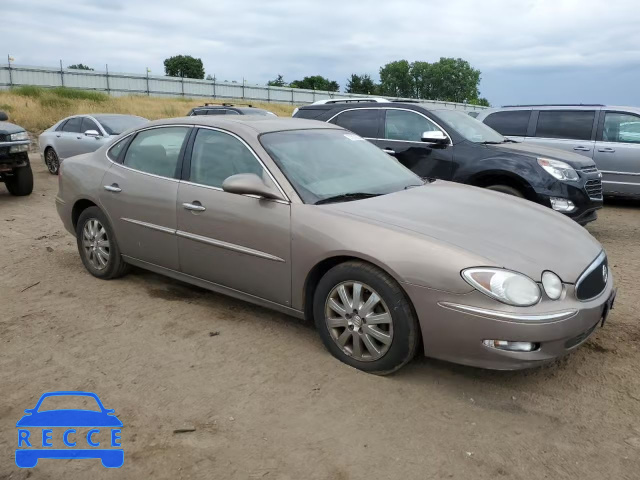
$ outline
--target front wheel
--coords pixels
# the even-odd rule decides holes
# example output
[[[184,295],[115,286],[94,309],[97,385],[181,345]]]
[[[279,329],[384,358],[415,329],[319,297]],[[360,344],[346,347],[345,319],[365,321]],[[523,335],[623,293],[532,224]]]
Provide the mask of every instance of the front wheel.
[[[516,188],[506,185],[496,184],[498,185],[491,185],[486,187],[487,189],[503,193],[521,198],[524,198],[524,194]]]
[[[128,266],[122,258],[114,233],[106,216],[98,207],[89,207],[81,213],[76,228],[77,245],[84,266],[93,276],[103,279],[110,279],[117,278],[125,274]]]
[[[30,166],[28,163],[26,166],[15,168],[11,175],[4,176],[4,181],[7,189],[11,195],[18,196],[26,196],[31,194],[33,190],[33,174]]]
[[[364,371],[382,375],[394,372],[410,361],[415,355],[419,341],[419,329],[417,320],[409,300],[397,282],[385,272],[374,266],[360,261],[351,261],[338,265],[327,272],[320,281],[315,292],[313,309],[315,323],[323,342],[332,355],[347,364]]]

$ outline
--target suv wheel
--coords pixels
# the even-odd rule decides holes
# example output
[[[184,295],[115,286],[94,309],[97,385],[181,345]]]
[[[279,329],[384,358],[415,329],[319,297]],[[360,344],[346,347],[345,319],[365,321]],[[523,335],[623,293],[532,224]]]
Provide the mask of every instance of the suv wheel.
[[[58,155],[52,147],[48,147],[45,152],[45,163],[50,173],[56,175],[58,174],[60,165]]]
[[[350,261],[336,266],[327,272],[320,281],[315,292],[313,310],[316,327],[324,344],[331,354],[346,364],[367,372],[383,375],[391,373],[402,367],[414,357],[419,341],[419,329],[417,320],[409,301],[399,285],[392,277],[376,267],[361,261]]]
[[[491,185],[486,187],[487,189],[503,193],[521,198],[525,198],[523,193],[517,189],[513,187],[506,185],[501,185]]]
[[[4,180],[6,187],[10,194],[17,196],[26,196],[31,194],[33,190],[33,174],[30,165],[28,164],[25,166],[16,168],[13,170],[11,175],[5,175]]]
[[[93,276],[103,279],[113,279],[124,275],[128,269],[128,265],[123,260],[112,229],[105,214],[97,207],[90,207],[83,211],[78,220],[76,228],[77,245],[84,266]]]

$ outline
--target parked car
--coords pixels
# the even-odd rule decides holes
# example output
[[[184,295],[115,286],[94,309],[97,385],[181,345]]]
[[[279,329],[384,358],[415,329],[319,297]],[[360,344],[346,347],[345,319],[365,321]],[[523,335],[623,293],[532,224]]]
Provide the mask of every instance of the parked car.
[[[384,375],[408,363],[422,343],[427,356],[499,370],[529,367],[566,354],[585,341],[606,318],[614,298],[613,282],[602,246],[584,229],[564,216],[518,197],[506,202],[500,193],[444,181],[428,183],[364,139],[331,123],[269,117],[205,117],[160,120],[125,133],[121,139],[90,154],[71,158],[64,162],[55,205],[66,229],[76,237],[80,258],[93,276],[107,280],[123,275],[131,264],[301,318],[313,319],[326,348],[339,360],[365,371]]]
[[[22,127],[8,122],[8,115],[4,112],[0,111],[0,182],[4,182],[6,187],[10,194],[17,196],[22,196],[31,195],[33,188],[33,176],[28,155],[28,150],[30,142],[29,135]]]
[[[205,103],[205,106],[195,107],[189,112],[187,116],[202,115],[253,115],[268,116],[266,115],[276,116],[275,114],[267,110],[254,107],[249,104],[242,106],[229,103],[215,104]]]
[[[526,144],[554,147],[577,153],[594,160],[603,177],[602,181],[604,195],[617,196],[640,197],[640,108],[597,105],[523,105],[485,110],[477,118],[501,133]]]
[[[67,158],[73,156],[94,151],[106,144],[126,130],[147,123],[148,119],[132,115],[108,114],[92,114],[90,115],[75,115],[61,120],[43,132],[39,138],[39,145],[40,153],[50,173],[58,174],[60,163]]]
[[[583,225],[597,218],[596,210],[602,207],[602,190],[600,174],[592,160],[560,150],[513,142],[462,111],[435,108],[415,103],[389,103],[314,105],[301,107],[294,117],[320,120],[344,127],[367,139],[394,157],[421,177],[431,179],[441,179],[478,186],[524,198],[561,212]]]

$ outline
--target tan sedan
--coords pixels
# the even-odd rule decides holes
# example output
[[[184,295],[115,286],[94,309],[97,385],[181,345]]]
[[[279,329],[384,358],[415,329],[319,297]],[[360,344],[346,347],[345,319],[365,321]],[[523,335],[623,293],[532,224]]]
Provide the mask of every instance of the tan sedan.
[[[119,277],[130,264],[293,315],[313,320],[327,349],[340,360],[364,371],[381,374],[395,371],[408,362],[420,347],[427,356],[488,368],[513,369],[536,365],[567,353],[586,340],[605,319],[616,295],[603,247],[576,223],[546,208],[499,193],[442,181],[427,183],[362,138],[334,125],[307,120],[266,117],[198,117],[156,121],[130,131],[93,153],[70,158],[62,166],[57,208],[66,229],[75,235],[83,263],[92,275],[106,279]]]

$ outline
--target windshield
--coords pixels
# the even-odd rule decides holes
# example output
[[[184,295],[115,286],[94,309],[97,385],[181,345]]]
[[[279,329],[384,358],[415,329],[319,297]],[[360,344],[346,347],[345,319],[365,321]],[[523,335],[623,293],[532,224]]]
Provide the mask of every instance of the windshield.
[[[118,135],[129,129],[140,125],[149,121],[144,117],[126,115],[119,116],[103,116],[97,115],[93,117],[99,121],[106,132],[110,135]]]
[[[260,137],[261,143],[294,187],[305,203],[316,203],[325,199],[356,193],[373,194],[387,194],[424,183],[421,179],[377,147],[360,137],[345,130],[319,129],[317,130],[298,130],[268,133]]]
[[[503,136],[488,126],[465,113],[452,110],[446,110],[442,109],[433,112],[449,126],[455,130],[467,140],[476,143],[502,143],[506,140]]]

